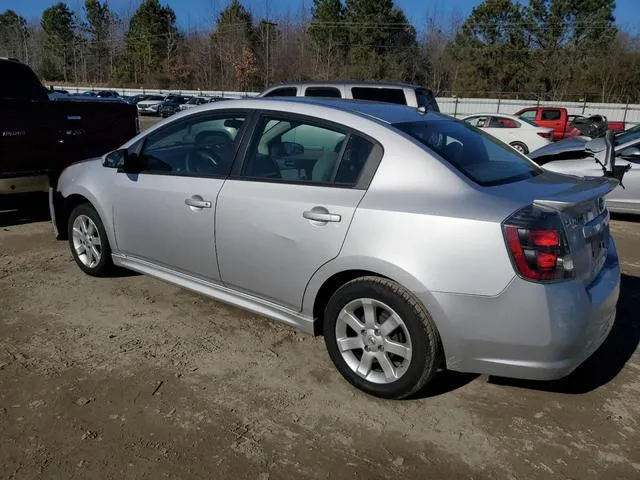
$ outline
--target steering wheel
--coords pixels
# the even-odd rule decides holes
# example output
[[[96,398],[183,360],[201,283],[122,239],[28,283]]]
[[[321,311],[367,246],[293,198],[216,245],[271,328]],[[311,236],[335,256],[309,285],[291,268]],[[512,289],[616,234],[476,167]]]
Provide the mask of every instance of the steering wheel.
[[[185,161],[185,168],[186,172],[203,173],[217,173],[219,170],[219,166],[221,162],[220,156],[212,149],[204,147],[195,147],[190,151],[188,152]]]
[[[231,138],[226,132],[218,131],[205,131],[200,133],[195,137],[194,147],[187,155],[185,161],[185,169],[189,172],[212,173],[218,172],[219,166],[227,154],[227,150],[231,143]]]

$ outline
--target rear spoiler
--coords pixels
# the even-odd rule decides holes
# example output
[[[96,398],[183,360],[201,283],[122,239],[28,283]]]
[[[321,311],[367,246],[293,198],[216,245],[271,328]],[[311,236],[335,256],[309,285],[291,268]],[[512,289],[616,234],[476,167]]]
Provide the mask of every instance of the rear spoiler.
[[[619,180],[609,177],[585,177],[584,182],[575,188],[573,192],[565,192],[561,195],[561,199],[556,199],[552,198],[546,199],[538,199],[534,200],[533,204],[542,207],[549,208],[555,210],[565,210],[583,202],[603,197],[615,189],[619,184]]]

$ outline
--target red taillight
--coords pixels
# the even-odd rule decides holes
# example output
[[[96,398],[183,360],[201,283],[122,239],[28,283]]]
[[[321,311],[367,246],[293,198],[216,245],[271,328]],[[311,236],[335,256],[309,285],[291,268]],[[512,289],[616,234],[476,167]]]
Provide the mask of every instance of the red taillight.
[[[536,281],[547,281],[573,277],[573,266],[568,249],[563,243],[563,237],[561,232],[555,228],[545,229],[532,229],[514,225],[503,225],[507,245],[517,271],[524,278]]]
[[[540,247],[556,247],[560,246],[560,236],[558,232],[554,230],[529,230],[529,236],[533,245]]]

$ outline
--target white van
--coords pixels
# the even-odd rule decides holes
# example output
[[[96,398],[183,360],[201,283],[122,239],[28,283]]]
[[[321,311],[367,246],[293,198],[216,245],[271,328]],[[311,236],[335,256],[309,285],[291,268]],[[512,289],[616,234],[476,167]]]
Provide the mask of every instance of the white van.
[[[414,107],[423,107],[427,110],[439,112],[439,108],[432,91],[417,85],[395,83],[373,82],[325,81],[296,82],[273,85],[261,93],[257,97],[288,97],[295,96],[352,99],[366,100],[390,103],[403,104]]]

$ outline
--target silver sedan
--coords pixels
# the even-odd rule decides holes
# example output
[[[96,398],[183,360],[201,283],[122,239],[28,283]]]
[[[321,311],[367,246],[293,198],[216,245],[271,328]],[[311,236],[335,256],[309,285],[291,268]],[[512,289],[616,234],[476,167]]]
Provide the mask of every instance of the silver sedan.
[[[507,145],[465,123],[439,114],[392,104],[317,99],[250,99],[209,104],[177,114],[132,139],[116,151],[66,168],[50,198],[53,221],[58,237],[68,239],[75,262],[88,275],[107,275],[114,266],[141,272],[286,323],[308,333],[323,333],[330,357],[341,374],[356,387],[383,398],[410,396],[426,385],[439,368],[533,379],[553,379],[567,375],[596,350],[608,334],[614,320],[620,280],[618,257],[603,199],[617,184],[605,178],[587,180],[547,172]]]

